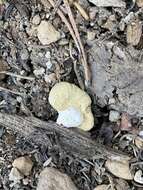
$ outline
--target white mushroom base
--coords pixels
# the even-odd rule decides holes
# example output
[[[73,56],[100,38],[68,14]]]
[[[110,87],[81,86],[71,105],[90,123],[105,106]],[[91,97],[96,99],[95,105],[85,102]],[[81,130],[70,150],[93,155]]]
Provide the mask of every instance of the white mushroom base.
[[[59,111],[59,114],[57,119],[57,123],[61,125],[62,124],[64,126],[68,128],[73,127],[77,127],[81,125],[83,121],[83,116],[81,112],[77,109],[73,107],[69,107],[69,108],[63,111]]]

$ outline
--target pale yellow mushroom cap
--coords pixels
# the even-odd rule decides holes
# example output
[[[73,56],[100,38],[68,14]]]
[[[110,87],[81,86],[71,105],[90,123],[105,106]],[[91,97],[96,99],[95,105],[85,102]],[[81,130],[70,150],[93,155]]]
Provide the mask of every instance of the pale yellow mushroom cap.
[[[57,110],[58,112],[63,111],[71,107],[73,107],[80,111],[83,116],[83,121],[81,125],[79,126],[78,127],[86,131],[90,130],[93,126],[94,124],[94,120],[93,115],[91,111],[91,99],[89,95],[85,92],[75,85],[67,82],[59,82],[61,83],[57,83],[51,90],[49,94],[49,102],[53,108]]]

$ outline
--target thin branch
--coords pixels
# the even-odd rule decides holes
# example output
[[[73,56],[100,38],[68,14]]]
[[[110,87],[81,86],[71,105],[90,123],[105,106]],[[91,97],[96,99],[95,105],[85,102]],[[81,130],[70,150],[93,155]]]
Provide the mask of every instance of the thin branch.
[[[1,71],[0,74],[3,74],[15,77],[28,80],[32,81],[36,79],[33,77],[24,76],[13,73],[5,71]]]
[[[25,94],[18,92],[8,89],[4,88],[5,87],[0,87],[0,91],[4,91],[10,93],[20,96],[23,96]]]
[[[81,5],[76,1],[73,2],[74,5],[80,13],[85,20],[89,20],[89,16],[88,15]]]
[[[66,153],[82,159],[92,159],[96,156],[99,156],[100,158],[107,159],[115,160],[123,162],[130,161],[131,157],[122,152],[115,150],[98,143],[99,142],[94,141],[86,134],[74,129],[69,129],[58,125],[54,122],[49,122],[51,121],[46,122],[38,119],[34,117],[23,117],[15,115],[10,115],[2,113],[0,113],[0,125],[19,133],[27,139],[31,140],[37,144],[46,146],[50,146],[52,145],[47,143],[49,143],[48,133],[51,136],[56,134],[57,136],[58,141],[53,142],[52,146],[60,146]]]

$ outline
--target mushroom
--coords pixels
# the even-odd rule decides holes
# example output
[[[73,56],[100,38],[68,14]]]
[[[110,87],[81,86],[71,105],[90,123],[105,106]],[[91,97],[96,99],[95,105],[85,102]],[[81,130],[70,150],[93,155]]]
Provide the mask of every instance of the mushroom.
[[[66,127],[77,127],[85,131],[89,131],[94,125],[94,120],[93,115],[91,111],[91,99],[88,94],[75,85],[67,82],[59,82],[52,88],[49,94],[49,102],[54,109],[57,110],[58,114],[57,123],[60,124],[64,125]]]

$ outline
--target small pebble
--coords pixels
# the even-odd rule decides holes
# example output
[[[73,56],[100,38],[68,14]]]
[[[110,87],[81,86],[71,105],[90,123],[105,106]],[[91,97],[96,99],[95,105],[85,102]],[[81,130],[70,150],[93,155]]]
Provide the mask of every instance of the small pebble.
[[[95,38],[95,32],[93,31],[88,31],[87,34],[87,40],[89,41],[93,41]]]
[[[46,65],[47,69],[51,69],[52,65],[52,64],[50,60],[47,62],[46,61]]]
[[[140,137],[143,138],[143,131],[140,131],[139,134]]]
[[[63,46],[69,44],[69,40],[68,40],[64,38],[65,39],[61,39],[59,42],[59,45]]]
[[[18,169],[14,167],[11,169],[11,171],[9,175],[9,179],[10,181],[14,181],[15,183],[20,181],[20,180],[24,178],[24,175],[20,173]]]
[[[46,15],[46,19],[49,19],[50,15],[48,12]]]
[[[20,53],[21,59],[23,60],[27,60],[29,57],[29,53],[27,49],[22,49]]]
[[[47,51],[45,55],[46,58],[49,59],[51,58],[51,54],[50,51]]]
[[[33,165],[33,163],[29,157],[27,156],[24,157],[23,155],[22,157],[16,158],[12,164],[12,166],[18,169],[22,174],[26,176],[30,175]]]
[[[138,172],[137,170],[134,176],[134,181],[140,184],[143,184],[143,180],[142,173],[143,175],[142,170],[138,170]]]
[[[32,23],[35,25],[39,25],[41,20],[40,16],[38,14],[34,16],[32,20]]]
[[[54,73],[50,73],[52,74],[47,75],[46,74],[44,78],[46,83],[52,83],[53,81],[53,84],[56,80],[56,74]]]
[[[37,29],[38,35],[37,33],[38,37],[38,38],[43,45],[48,45],[54,42],[55,42],[60,39],[61,35],[60,34],[51,23],[46,21],[42,21],[38,27]]]
[[[112,122],[117,122],[120,118],[120,113],[117,111],[111,110],[109,116],[109,120]]]
[[[27,178],[25,178],[22,180],[24,185],[28,185],[29,181],[29,179]]]
[[[114,98],[110,98],[108,104],[108,105],[115,104],[115,102],[116,102]]]
[[[45,73],[45,69],[41,67],[42,68],[37,69],[36,68],[33,72],[36,77],[41,76]]]

